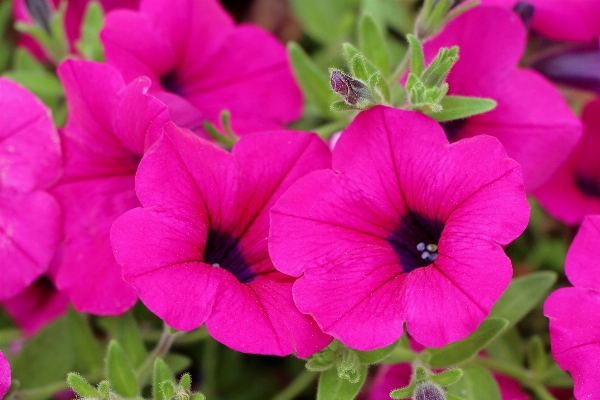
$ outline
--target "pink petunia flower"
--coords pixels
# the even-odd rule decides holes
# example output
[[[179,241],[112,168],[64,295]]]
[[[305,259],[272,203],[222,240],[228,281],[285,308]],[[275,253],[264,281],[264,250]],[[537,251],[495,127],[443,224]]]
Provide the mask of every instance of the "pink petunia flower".
[[[389,394],[392,390],[404,387],[410,384],[412,369],[410,363],[400,363],[402,364],[386,365],[380,366],[375,377],[368,396],[368,400],[390,400]],[[502,400],[530,400],[530,397],[521,388],[518,382],[503,375],[494,375],[500,390]]]
[[[526,33],[523,25],[517,14],[495,7],[478,6],[454,19],[436,36],[424,44],[426,60],[431,61],[441,47],[460,46],[459,59],[448,76],[449,94],[456,95],[492,98],[498,102],[497,108],[492,111],[465,119],[448,122],[443,125],[451,142],[463,138],[484,134],[494,136],[501,141],[509,156],[521,164],[526,188],[528,192],[542,185],[566,158],[581,137],[581,123],[552,84],[535,71],[516,67],[525,49]]]
[[[59,65],[58,74],[65,88],[69,113],[67,124],[61,131],[65,161],[65,175],[53,191],[64,208],[64,240],[55,279],[56,287],[68,294],[75,308],[79,311],[103,315],[113,315],[122,313],[132,306],[137,299],[136,290],[123,280],[121,270],[113,256],[109,235],[110,228],[114,220],[125,212],[139,205],[134,189],[134,177],[143,153],[161,134],[163,124],[169,120],[167,108],[156,99],[145,93],[150,83],[146,78],[138,78],[126,86],[117,70],[105,64],[69,60]]]
[[[378,106],[359,114],[341,136],[334,149],[332,170],[317,171],[298,181],[285,193],[271,210],[270,253],[275,267],[282,272],[299,278],[294,285],[294,299],[300,311],[312,315],[323,330],[354,349],[369,350],[392,344],[402,333],[404,321],[411,336],[427,347],[439,347],[465,337],[479,325],[509,283],[512,275],[511,263],[501,247],[516,238],[526,227],[529,213],[519,165],[506,156],[506,152],[495,138],[482,135],[450,145],[438,124],[422,114]]]
[[[33,95],[17,84],[5,78],[0,78],[0,161],[0,300],[15,296],[46,272],[58,244],[60,232],[60,209],[55,199],[45,190],[59,178],[62,165],[59,139],[48,109]]]
[[[116,258],[122,266],[125,279],[136,287],[144,304],[173,328],[190,331],[204,323],[214,338],[235,350],[250,353],[285,355],[294,352],[300,357],[305,357],[325,347],[332,339],[323,334],[313,320],[296,309],[292,297],[292,285],[295,279],[275,270],[268,255],[267,240],[269,225],[269,209],[276,200],[295,180],[309,172],[330,166],[330,152],[317,136],[300,132],[282,131],[252,135],[243,138],[234,146],[231,154],[168,123],[164,135],[143,159],[136,177],[137,194],[143,206],[126,213],[114,223],[111,235]]]
[[[600,150],[600,99],[591,102],[584,109],[582,117],[584,128],[584,134],[582,139],[568,159],[556,172],[548,182],[533,193],[544,209],[554,217],[569,225],[575,225],[580,223],[586,215],[600,213],[600,159],[597,154]]]
[[[66,294],[58,291],[55,287],[50,277],[46,276],[42,276],[22,292],[15,296],[1,302],[0,305],[8,315],[27,336],[33,336],[48,323],[60,317],[66,312],[69,302],[68,298]]]
[[[65,29],[71,53],[77,54],[75,46],[81,35],[82,24],[86,9],[91,0],[68,0],[65,16]],[[46,61],[47,57],[42,48],[37,41],[28,35],[22,35],[19,40],[19,44],[29,50],[39,60]],[[105,12],[121,8],[136,9],[140,0],[99,0]],[[15,0],[13,11],[15,20],[28,23],[33,23],[32,19],[28,12],[25,4],[25,0]],[[58,6],[61,0],[34,0],[37,1],[46,1],[53,12]]]
[[[0,353],[0,398],[2,398],[8,391],[10,387],[11,383],[11,373],[10,366],[1,350]]]
[[[544,305],[544,314],[550,319],[550,334],[552,355],[560,367],[571,372],[575,385],[574,392],[576,399],[600,399],[600,257],[597,250],[600,239],[600,215],[590,215],[585,218],[567,254],[565,265],[565,272],[573,287],[559,289],[550,295]]]
[[[246,24],[235,26],[233,19],[223,10],[217,0],[141,0],[139,12],[121,10],[108,14],[101,36],[105,49],[107,62],[117,67],[128,81],[142,75],[148,76],[152,81],[150,92],[168,105],[173,121],[179,125],[198,131],[206,120],[217,123],[220,113],[226,109],[231,111],[233,128],[238,134],[279,128],[284,124],[298,118],[301,112],[302,100],[301,94],[293,78],[284,47],[276,38],[257,26]]]
[[[524,1],[518,0],[482,0],[482,4],[499,6],[509,10],[520,3],[528,3],[533,5],[534,9],[530,27],[542,35],[552,40],[574,42],[584,42],[597,41],[600,34],[600,3],[596,0],[528,0]]]

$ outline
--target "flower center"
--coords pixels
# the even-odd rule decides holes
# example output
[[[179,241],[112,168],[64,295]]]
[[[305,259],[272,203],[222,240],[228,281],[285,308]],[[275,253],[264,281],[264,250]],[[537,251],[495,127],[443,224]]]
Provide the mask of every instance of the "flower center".
[[[169,92],[182,96],[184,95],[182,86],[176,74],[175,70],[174,70],[164,75],[160,78],[161,85]]]
[[[237,240],[230,234],[211,229],[208,234],[206,246],[203,256],[203,262],[217,268],[223,268],[231,273],[242,283],[249,283],[254,279],[254,275],[244,259]]]
[[[577,186],[582,192],[591,197],[600,198],[600,185],[593,179],[589,177],[580,174],[576,174],[576,182]]]
[[[409,272],[417,268],[427,266],[433,263],[438,257],[438,245],[444,226],[443,222],[434,219],[415,212],[410,212],[402,216],[401,220],[398,226],[387,239],[390,244],[399,257],[401,267],[404,272]]]
[[[444,131],[449,142],[453,143],[460,139],[460,132],[466,123],[468,118],[464,118],[462,119],[458,119],[449,121],[441,122],[440,124]]]

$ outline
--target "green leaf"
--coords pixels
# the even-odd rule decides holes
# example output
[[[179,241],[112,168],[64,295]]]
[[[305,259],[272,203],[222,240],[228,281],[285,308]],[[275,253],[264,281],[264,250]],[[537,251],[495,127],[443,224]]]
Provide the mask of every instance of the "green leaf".
[[[513,279],[510,285],[493,307],[490,313],[489,317],[503,318],[509,321],[509,327],[513,326],[518,322],[541,301],[545,298],[548,292],[554,284],[557,278],[556,273],[548,271],[537,272],[521,277]]]
[[[69,373],[67,376],[67,382],[71,389],[75,392],[82,397],[96,398],[100,398],[103,396],[93,387],[81,376],[76,373]]]
[[[76,370],[81,371],[90,372],[101,368],[103,363],[102,350],[99,343],[95,338],[89,325],[84,315],[78,313],[70,306],[67,315],[67,320],[69,335],[69,339],[73,347],[76,358]]]
[[[524,347],[518,332],[514,326],[510,327],[510,322],[509,327],[498,337],[494,340],[486,347],[486,351],[490,357],[496,359],[517,365],[522,365],[524,358]]]
[[[356,383],[350,383],[348,380],[339,378],[335,368],[330,369],[322,372],[319,381],[317,395],[317,400],[353,400],[360,390],[363,384],[367,374],[367,366],[363,364],[359,367],[360,380]]]
[[[194,393],[190,396],[190,400],[206,400],[206,397],[201,393]]]
[[[371,91],[378,95],[383,103],[389,104],[391,100],[391,96],[389,87],[386,81],[379,72],[378,72],[371,75],[368,82],[368,86],[370,87]]]
[[[350,111],[356,111],[357,107],[350,105],[346,104],[344,100],[340,100],[332,103],[330,107],[331,111],[337,112]]]
[[[381,361],[388,357],[392,353],[398,344],[397,341],[388,346],[373,350],[369,351],[361,351],[355,350],[361,363],[366,364],[373,364]]]
[[[41,71],[46,72],[45,67],[35,58],[27,51],[23,49],[19,48],[15,50],[12,68],[14,70],[31,72],[32,71],[39,72]]]
[[[481,323],[477,330],[470,334],[467,338],[450,344],[442,348],[436,349],[430,349],[426,350],[432,355],[428,365],[434,368],[441,368],[456,365],[469,359],[475,355],[502,332],[508,326],[508,321],[497,318],[488,318]]]
[[[98,390],[102,395],[105,399],[111,399],[111,392],[110,383],[106,380],[102,380],[98,385]]]
[[[123,397],[134,397],[138,395],[138,384],[136,379],[135,372],[125,353],[119,343],[115,340],[111,340],[108,349],[108,353],[106,363],[106,371],[107,377],[110,382],[111,386],[116,393]]]
[[[348,61],[348,63],[352,68],[352,60],[359,55],[362,59],[366,72],[366,77],[371,76],[373,73],[380,72],[374,64],[363,56],[363,54],[355,47],[349,43],[344,43],[343,46],[345,56]],[[366,82],[366,78],[364,79]]]
[[[95,1],[89,2],[84,15],[84,19],[82,24],[81,39],[76,43],[76,47],[81,54],[85,59],[102,62],[104,59],[103,47],[100,41],[99,35],[104,23],[104,13],[99,2]]]
[[[191,389],[191,375],[188,373],[186,373],[182,375],[179,382],[179,385],[188,391],[192,390]]]
[[[304,51],[297,43],[292,42],[288,44],[288,50],[294,74],[301,87],[306,99],[317,107],[319,111],[326,116],[330,116],[331,112],[329,108],[331,103],[337,100],[336,94],[331,90],[328,77],[321,71],[318,68]]]
[[[187,368],[192,364],[192,360],[187,356],[175,353],[168,353],[164,358],[164,360],[169,367],[175,374],[179,373]]]
[[[573,380],[570,375],[561,369],[551,357],[548,360],[550,364],[545,372],[545,376],[543,380],[544,385],[547,386],[562,388],[573,388]]]
[[[161,391],[161,386],[163,382],[173,382],[175,385],[175,379],[172,373],[169,369],[165,362],[161,359],[157,358],[154,363],[153,386],[153,395],[155,400],[162,400],[163,398]]]
[[[453,385],[447,388],[447,393],[457,396],[466,400],[501,400],[500,392],[496,381],[490,373],[486,369],[475,366],[467,366],[463,368],[464,372],[463,378]]]
[[[62,318],[48,325],[35,336],[25,344],[21,351],[11,363],[11,367],[13,378],[21,382],[21,387],[25,389],[41,387],[54,382],[59,381],[63,382],[67,373],[73,370],[75,359],[72,347],[68,340],[64,340],[69,336],[66,320]]]
[[[403,388],[396,389],[391,391],[390,396],[393,399],[406,399],[412,397],[412,395],[416,385],[416,382],[412,384]]]
[[[19,83],[32,92],[37,96],[41,98],[48,97],[60,97],[64,96],[64,93],[62,85],[56,76],[45,71],[26,71],[17,70],[13,71],[10,71],[4,74],[5,77]]]
[[[448,386],[453,384],[460,380],[465,373],[459,368],[452,368],[444,371],[436,375],[432,375],[430,378],[431,381],[441,386]]]
[[[406,37],[409,44],[410,58],[410,71],[418,77],[423,73],[425,69],[425,65],[423,51],[422,46],[419,40],[414,36],[409,33]]]
[[[440,122],[464,118],[475,115],[487,112],[494,109],[497,104],[494,100],[483,98],[456,96],[445,96],[440,103],[443,109],[439,112],[433,113],[425,113],[437,121]]]
[[[115,338],[122,347],[133,368],[139,368],[144,362],[148,356],[148,352],[142,340],[139,328],[132,311],[128,311],[117,318],[115,329]]]
[[[359,47],[364,56],[372,62],[386,78],[390,73],[390,62],[389,55],[384,37],[374,20],[372,16],[368,14],[364,14],[361,20],[359,38]]]
[[[351,69],[354,77],[364,82],[368,82],[368,76],[365,58],[361,54],[357,54],[351,59],[350,63]]]

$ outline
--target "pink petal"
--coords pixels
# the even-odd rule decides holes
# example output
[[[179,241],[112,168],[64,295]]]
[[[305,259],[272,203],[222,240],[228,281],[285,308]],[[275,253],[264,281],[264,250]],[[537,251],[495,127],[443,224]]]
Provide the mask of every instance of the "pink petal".
[[[579,287],[592,288],[600,290],[600,275],[598,266],[600,260],[596,251],[598,243],[600,239],[600,215],[588,215],[582,223],[575,238],[570,247],[565,262],[565,272],[569,280],[574,286]]]
[[[554,40],[578,42],[588,42],[597,40],[600,33],[600,3],[595,0],[580,0],[576,1],[562,0],[531,0],[535,7],[532,23],[532,28],[538,31],[548,38]]]
[[[600,307],[600,293],[596,290],[580,288],[562,288],[551,294],[544,304],[544,313],[550,320],[550,330],[552,350],[552,355],[561,368],[568,370],[573,377],[575,385],[575,398],[586,398],[595,399],[600,393],[600,335],[600,315],[597,311]]]
[[[4,396],[8,391],[10,387],[11,383],[11,373],[10,366],[3,353],[0,350],[0,398]]]
[[[40,191],[24,194],[8,189],[2,189],[0,193],[0,254],[2,274],[0,274],[0,299],[5,299],[16,295],[23,290],[37,278],[46,272],[59,242],[60,226],[60,209],[55,199],[46,192]]]
[[[292,353],[301,358],[307,357],[324,348],[332,339],[323,334],[312,318],[300,314],[294,303],[291,290],[294,279],[274,271],[262,279],[258,278],[246,285],[238,283],[222,287],[223,291],[216,301],[212,314],[206,324],[208,330],[213,337],[235,350],[251,353],[285,355]],[[240,332],[245,332],[242,338]]]
[[[60,143],[48,108],[32,94],[19,85],[5,78],[0,78],[0,108],[2,112],[0,116],[0,188],[13,188],[21,192],[26,192],[47,187],[56,181],[60,175],[61,163]]]

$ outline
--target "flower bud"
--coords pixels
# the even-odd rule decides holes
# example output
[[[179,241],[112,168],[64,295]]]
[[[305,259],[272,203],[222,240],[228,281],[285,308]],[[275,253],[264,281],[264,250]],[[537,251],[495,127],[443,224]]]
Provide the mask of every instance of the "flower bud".
[[[413,393],[412,400],[446,400],[446,396],[443,390],[439,386],[434,384],[430,382],[425,382],[418,384]]]
[[[338,70],[331,70],[330,79],[330,85],[334,92],[343,97],[345,102],[350,105],[360,107],[372,102],[373,100],[370,89],[367,85],[360,81],[349,76]]]
[[[46,0],[25,0],[25,4],[28,12],[30,16],[36,24],[40,27],[50,36],[52,36],[51,27],[50,28],[51,11],[50,7]]]

